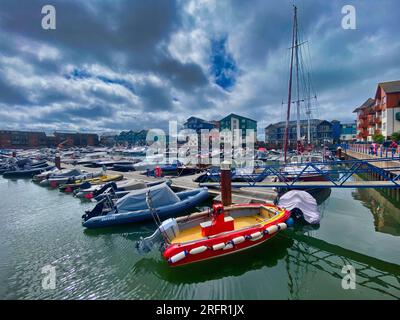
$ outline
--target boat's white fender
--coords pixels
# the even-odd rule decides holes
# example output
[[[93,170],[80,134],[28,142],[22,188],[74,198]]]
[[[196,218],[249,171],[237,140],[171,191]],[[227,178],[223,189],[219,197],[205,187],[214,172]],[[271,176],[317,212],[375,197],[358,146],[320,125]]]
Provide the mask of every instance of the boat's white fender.
[[[228,243],[228,245],[227,243],[223,249],[224,250],[232,249],[234,246],[232,243]]]
[[[181,252],[177,254],[176,254],[169,259],[169,260],[171,263],[175,263],[181,260],[186,257],[187,253],[187,251],[183,251]]]
[[[216,244],[212,246],[212,249],[215,250],[219,250],[224,248],[225,247],[225,243],[218,243],[220,244]]]
[[[241,243],[245,241],[245,237],[243,236],[238,236],[240,237],[236,237],[231,240],[233,244],[237,244]]]
[[[260,232],[256,232],[254,233],[253,233],[249,236],[251,237],[250,240],[253,241],[259,240],[259,239],[263,237],[263,234]]]
[[[207,250],[207,246],[202,246],[194,248],[189,251],[190,254],[196,254],[201,253]]]
[[[271,226],[265,229],[265,233],[272,235],[273,234],[277,232],[278,230],[278,226],[276,225],[272,225],[274,226]]]
[[[279,230],[283,230],[287,229],[287,224],[285,223],[278,223]]]

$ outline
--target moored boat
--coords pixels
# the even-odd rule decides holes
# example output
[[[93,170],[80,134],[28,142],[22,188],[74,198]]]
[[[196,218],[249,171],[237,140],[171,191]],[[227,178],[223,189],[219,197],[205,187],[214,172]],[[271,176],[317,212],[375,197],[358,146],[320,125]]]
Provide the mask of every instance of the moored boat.
[[[165,180],[162,180],[148,183],[135,180],[124,180],[126,181],[114,182],[109,182],[102,185],[94,185],[87,188],[80,188],[74,191],[74,196],[78,198],[85,199],[89,200],[94,198],[98,201],[103,198],[103,193],[105,193],[110,189],[119,197],[121,197],[133,190],[143,189],[165,182]]]
[[[32,181],[39,183],[44,180],[54,178],[69,177],[78,175],[83,173],[78,169],[74,169],[76,168],[70,169],[66,169],[60,170],[56,168],[54,168],[51,170],[45,171],[41,173],[34,176],[33,175]]]
[[[153,215],[146,201],[148,195],[152,198],[152,203],[160,218],[167,218],[181,214],[194,207],[204,201],[208,199],[208,188],[200,188],[192,190],[174,193],[166,183],[165,183],[148,188],[134,191],[119,199],[113,199],[108,196],[101,200],[97,204],[91,211],[87,211],[82,217],[82,225],[87,228],[97,228],[140,222],[152,219]]]
[[[60,185],[65,184],[72,183],[77,180],[81,180],[93,178],[98,177],[104,175],[104,171],[95,172],[91,173],[81,171],[78,169],[72,169],[72,170],[65,174],[66,175],[50,177],[47,179],[42,180],[40,183],[41,186],[49,186],[53,188],[55,188],[59,186]]]
[[[282,230],[286,229],[289,223],[290,212],[271,204],[255,204],[235,205],[224,207],[220,204],[214,204],[212,211],[205,211],[173,219],[169,219],[163,222],[153,235],[138,242],[136,247],[142,251],[149,251],[155,242],[159,241],[164,242],[162,253],[163,257],[172,266],[178,266],[218,257],[248,249],[269,240]]]
[[[30,167],[22,169],[18,169],[4,172],[3,175],[4,178],[16,179],[23,178],[31,178],[35,175],[40,173],[44,171],[47,171],[55,167],[53,166],[40,166],[38,167]]]
[[[113,181],[118,181],[123,179],[123,175],[121,174],[105,174],[99,177],[83,179],[79,179],[75,180],[70,183],[63,184],[58,187],[60,191],[69,193],[73,191],[74,190],[78,189],[85,185],[89,187],[92,185],[98,185]]]

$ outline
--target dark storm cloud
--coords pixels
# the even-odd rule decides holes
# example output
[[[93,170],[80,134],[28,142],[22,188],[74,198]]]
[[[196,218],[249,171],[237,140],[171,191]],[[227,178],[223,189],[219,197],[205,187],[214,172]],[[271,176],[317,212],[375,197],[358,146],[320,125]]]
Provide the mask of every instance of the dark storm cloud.
[[[4,79],[0,76],[0,103],[1,103],[8,105],[23,104],[27,104],[30,102],[29,101],[22,91],[21,92],[18,88],[11,85]],[[1,68],[0,71],[1,73]]]
[[[259,120],[259,130],[269,123],[281,120],[282,103],[287,97],[288,56],[292,29],[292,0],[270,1],[261,0],[175,1],[156,0],[142,1],[51,1],[57,11],[57,29],[48,31],[41,29],[41,9],[48,1],[31,0],[15,1],[2,0],[0,6],[0,127],[68,127],[74,129],[124,129],[159,126],[165,128],[167,119],[183,120],[192,115],[218,120],[232,111]],[[350,120],[354,116],[350,111],[374,93],[377,82],[400,79],[400,37],[398,33],[398,2],[394,0],[376,1],[372,0],[334,1],[298,0],[299,25],[305,48],[309,48],[313,82],[320,104],[320,113],[329,120],[335,118]],[[342,7],[348,4],[355,5],[357,17],[357,30],[341,29]],[[212,49],[216,39],[225,39],[221,50]]]

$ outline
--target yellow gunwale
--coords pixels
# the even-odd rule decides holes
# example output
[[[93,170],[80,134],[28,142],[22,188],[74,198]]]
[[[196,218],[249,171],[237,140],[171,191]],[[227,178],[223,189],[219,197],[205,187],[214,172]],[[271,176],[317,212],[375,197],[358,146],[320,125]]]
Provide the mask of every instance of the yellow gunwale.
[[[235,229],[228,232],[234,232],[251,228],[258,226],[264,226],[281,218],[285,211],[285,208],[280,210],[276,210],[278,213],[274,216],[270,218],[266,218],[262,219],[259,212],[257,215],[234,218],[235,224]],[[182,231],[181,230],[180,234],[171,241],[171,244],[182,244],[200,240],[205,239],[211,238],[219,236],[224,233],[212,236],[206,237],[201,236],[201,229],[200,224],[196,226]],[[260,210],[263,208],[267,210],[270,208],[264,206],[260,206]]]

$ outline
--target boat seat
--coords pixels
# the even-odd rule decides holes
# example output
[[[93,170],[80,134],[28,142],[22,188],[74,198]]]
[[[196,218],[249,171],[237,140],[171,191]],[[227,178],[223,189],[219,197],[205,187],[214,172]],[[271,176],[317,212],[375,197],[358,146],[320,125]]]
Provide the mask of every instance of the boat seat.
[[[201,228],[202,235],[203,237],[208,236],[210,236],[224,232],[231,231],[235,230],[234,229],[234,219],[230,216],[226,216],[222,218],[224,219],[219,218],[207,221],[200,224]]]
[[[201,228],[206,228],[211,226],[212,222],[211,221],[208,221],[200,223]]]

